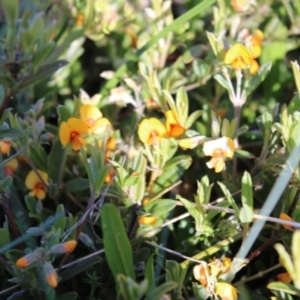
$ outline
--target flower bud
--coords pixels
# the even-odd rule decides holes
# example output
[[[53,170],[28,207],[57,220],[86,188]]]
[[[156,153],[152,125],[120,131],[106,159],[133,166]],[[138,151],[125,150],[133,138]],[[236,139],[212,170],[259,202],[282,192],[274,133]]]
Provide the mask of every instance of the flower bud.
[[[22,269],[26,268],[27,267],[34,262],[38,261],[42,258],[43,252],[38,249],[33,252],[26,255],[17,260],[15,264],[16,264],[16,266]]]
[[[288,274],[290,273],[284,272],[286,273],[281,273],[277,275],[277,280],[284,283],[288,284],[291,283],[292,279],[290,275]]]
[[[51,247],[49,251],[50,253],[57,254],[69,253],[73,252],[73,251],[77,245],[77,241],[75,240],[70,240],[70,241],[63,243],[58,244]]]
[[[153,225],[157,222],[157,218],[153,216],[141,216],[138,221],[140,225]]]
[[[44,272],[46,282],[53,288],[56,288],[58,283],[58,276],[55,270],[52,265],[48,262],[46,262],[43,266],[43,274]]]

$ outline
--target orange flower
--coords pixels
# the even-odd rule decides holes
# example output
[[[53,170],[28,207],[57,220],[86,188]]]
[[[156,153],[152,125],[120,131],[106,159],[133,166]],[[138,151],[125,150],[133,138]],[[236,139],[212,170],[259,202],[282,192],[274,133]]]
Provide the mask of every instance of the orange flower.
[[[203,151],[205,156],[212,156],[212,157],[210,161],[206,163],[208,167],[210,169],[214,168],[216,173],[218,173],[225,169],[225,162],[224,162],[226,158],[232,158],[234,154],[235,148],[233,140],[227,137],[223,137],[215,140],[209,141],[204,143],[203,147]]]
[[[17,159],[13,158],[15,159],[12,159],[4,165],[4,172],[6,176],[13,176],[14,173],[18,167],[19,164]]]
[[[141,216],[138,220],[139,224],[142,225],[153,225],[157,222],[157,218],[153,216]]]
[[[277,280],[281,282],[289,284],[290,282],[291,284],[292,279],[290,275],[288,274],[290,273],[285,272],[283,273],[281,273],[277,275]]]
[[[84,15],[82,13],[78,13],[78,15],[76,17],[76,25],[80,26],[81,28],[83,25]]]
[[[170,137],[174,137],[175,138],[179,137],[185,132],[185,128],[181,125],[180,124],[177,117],[173,111],[171,110],[167,110],[169,111],[165,112],[166,122],[167,135]]]
[[[35,171],[31,170],[27,175],[25,179],[25,184],[27,188],[27,189],[31,190],[30,195],[42,200],[45,198],[46,194],[46,189],[47,187],[43,184],[46,183],[47,185],[48,181],[48,174],[42,171],[38,170],[37,170],[41,178],[43,179],[44,183],[41,180],[38,176]]]
[[[73,150],[79,150],[82,146],[87,144],[86,140],[81,136],[88,133],[88,128],[87,124],[83,121],[79,119],[74,118],[70,118],[67,122],[62,122],[62,123],[59,130],[59,134],[60,140],[63,146],[65,146],[71,142]]]
[[[10,152],[11,146],[11,142],[9,141],[1,140],[0,143],[0,150],[3,155],[4,155]]]
[[[105,132],[106,128],[111,126],[111,124],[108,119],[102,117],[102,114],[100,110],[95,106],[89,104],[85,104],[81,106],[80,111],[80,115],[82,120],[86,123],[88,127],[88,131],[96,134],[100,134],[104,132]]]
[[[158,145],[159,141],[168,134],[165,127],[162,123],[162,122],[155,118],[151,118],[149,119],[145,119],[139,124],[138,131],[138,135],[140,139],[143,143],[148,144],[153,146]]]
[[[279,217],[282,220],[289,221],[293,222],[294,220],[285,213],[281,213]],[[295,231],[295,228],[289,225],[283,224],[281,225],[286,229],[290,231]]]
[[[56,288],[58,284],[58,276],[55,270],[51,264],[47,262],[45,262],[43,266],[43,272],[45,276],[46,281],[52,288]]]

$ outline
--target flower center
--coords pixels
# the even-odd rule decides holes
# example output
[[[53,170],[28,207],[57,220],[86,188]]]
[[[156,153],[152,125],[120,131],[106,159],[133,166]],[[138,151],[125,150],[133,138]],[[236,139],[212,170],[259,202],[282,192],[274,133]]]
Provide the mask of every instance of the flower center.
[[[44,187],[42,183],[41,182],[37,182],[39,183],[36,183],[35,188],[37,190],[44,190]]]
[[[216,149],[213,154],[213,158],[216,159],[218,159],[224,157],[224,151],[221,149]]]
[[[74,139],[75,141],[79,135],[80,134],[76,131],[72,131],[70,134],[70,139],[73,143]]]
[[[94,126],[95,122],[93,118],[89,118],[88,117],[87,122],[91,127]]]
[[[157,138],[158,134],[157,131],[154,130],[150,132],[150,138],[149,136],[150,144],[152,145],[156,145],[158,143],[158,139]]]

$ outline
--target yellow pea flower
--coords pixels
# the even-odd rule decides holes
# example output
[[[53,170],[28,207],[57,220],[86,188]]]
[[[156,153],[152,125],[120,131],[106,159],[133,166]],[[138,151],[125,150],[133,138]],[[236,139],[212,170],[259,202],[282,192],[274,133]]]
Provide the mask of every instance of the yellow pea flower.
[[[238,300],[237,291],[231,284],[224,282],[217,282],[216,286],[216,290],[215,293],[219,296],[220,296],[222,300]]]
[[[167,133],[166,127],[164,126],[162,122],[155,118],[151,118],[149,119],[145,119],[139,124],[138,131],[138,135],[141,141],[146,144],[154,146],[158,144],[160,140],[164,137],[166,137]]]
[[[279,217],[282,220],[289,221],[293,222],[291,221],[295,221],[285,213],[281,213]],[[282,226],[286,229],[290,231],[295,231],[295,228],[289,225],[282,224]]]
[[[138,220],[139,224],[142,225],[153,225],[157,222],[157,218],[153,216],[141,216]]]
[[[9,141],[1,140],[0,143],[0,148],[1,154],[3,154],[4,155],[9,153],[11,148],[11,142]]]
[[[250,68],[253,62],[253,58],[250,52],[243,44],[238,43],[234,45],[226,52],[224,60],[225,64],[229,65],[235,69],[236,70],[245,69]]]
[[[204,143],[203,147],[203,151],[205,156],[212,156],[211,160],[205,164],[211,169],[214,168],[216,173],[218,173],[225,169],[225,162],[224,162],[226,158],[232,158],[234,154],[235,148],[233,140],[227,137],[223,137],[215,140],[209,141]]]
[[[247,47],[250,51],[254,59],[259,57],[261,55],[262,49],[261,45],[264,38],[263,32],[258,29],[254,31],[253,35],[249,36],[246,40],[246,43]]]
[[[18,160],[14,158],[4,165],[4,172],[6,176],[12,176],[18,167],[19,165]]]
[[[37,175],[35,171],[31,170],[27,175],[25,179],[25,185],[27,188],[27,189],[31,190],[30,195],[42,200],[45,198],[46,194],[46,188],[47,188]],[[42,171],[38,170],[37,170],[40,176],[47,185],[48,182],[48,174]]]
[[[233,0],[230,2],[233,8],[236,12],[243,12],[248,10],[252,1],[250,0]]]
[[[101,111],[95,106],[88,104],[86,104],[80,107],[80,115],[82,120],[86,123],[88,127],[88,131],[96,134],[100,134],[104,132],[111,124],[108,119],[104,118],[103,117]]]
[[[170,137],[174,137],[175,138],[179,137],[184,133],[186,129],[179,123],[178,119],[172,110],[167,110],[169,111],[165,112],[166,122],[167,135]]]
[[[73,150],[79,150],[82,146],[87,144],[86,140],[82,137],[82,135],[87,134],[89,129],[87,124],[82,120],[75,118],[71,118],[66,122],[62,122],[62,123],[59,130],[59,134],[60,140],[63,146],[65,146],[71,142]]]

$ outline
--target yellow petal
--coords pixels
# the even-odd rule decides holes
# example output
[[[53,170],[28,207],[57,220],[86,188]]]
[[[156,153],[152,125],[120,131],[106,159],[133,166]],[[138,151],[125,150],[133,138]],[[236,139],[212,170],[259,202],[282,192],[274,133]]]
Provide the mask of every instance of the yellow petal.
[[[226,52],[224,60],[225,64],[231,65],[233,68],[237,69],[242,68],[240,69],[245,69],[249,66],[250,66],[253,60],[251,53],[249,51],[244,45],[240,44],[235,44]]]
[[[62,145],[65,146],[70,142],[70,129],[69,125],[65,122],[62,122],[59,130],[59,134],[60,140]]]
[[[254,75],[258,72],[260,67],[256,60],[253,60],[253,63],[251,64],[250,71],[251,74]]]
[[[157,222],[157,218],[153,216],[141,216],[138,221],[140,223],[138,224],[145,225],[153,225]]]
[[[216,287],[216,294],[222,298],[220,299],[232,300],[236,300],[238,299],[237,295],[237,291],[233,286],[228,283],[224,282],[217,282]]]
[[[27,175],[25,179],[25,186],[29,189],[31,190],[35,188],[35,187],[40,181],[40,180],[37,175],[35,171],[33,170],[31,170]],[[46,181],[48,180],[48,176],[47,174],[41,171],[39,171],[39,172],[43,179],[44,179],[42,175],[44,173],[44,175],[46,178],[47,176]]]
[[[69,126],[71,129],[71,131],[74,130],[80,134],[84,134],[88,132],[88,127],[86,123],[82,120],[75,118],[69,118],[67,122]]]
[[[282,220],[289,221],[293,222],[294,220],[285,213],[281,213],[279,217]],[[284,224],[281,225],[286,229],[291,231],[295,231],[295,228],[292,226]]]
[[[103,118],[96,120],[96,121],[94,125],[91,129],[92,132],[96,134],[100,134],[106,131],[108,126],[109,128],[111,125],[111,124],[108,119],[104,118]]]
[[[262,31],[258,29],[254,31],[253,37],[256,41],[257,43],[261,44],[264,38],[264,35]]]
[[[157,144],[160,139],[165,136],[166,136],[166,129],[162,122],[155,118],[151,118],[149,119],[144,119],[140,124],[138,130],[138,135],[141,141],[146,144],[153,145]]]
[[[35,197],[41,200],[45,199],[46,195],[46,191],[43,189],[35,189]]]
[[[102,114],[100,110],[95,106],[89,104],[85,104],[80,107],[80,115],[82,120],[88,124],[89,124],[89,120],[91,119],[95,121],[96,120],[102,118]]]

